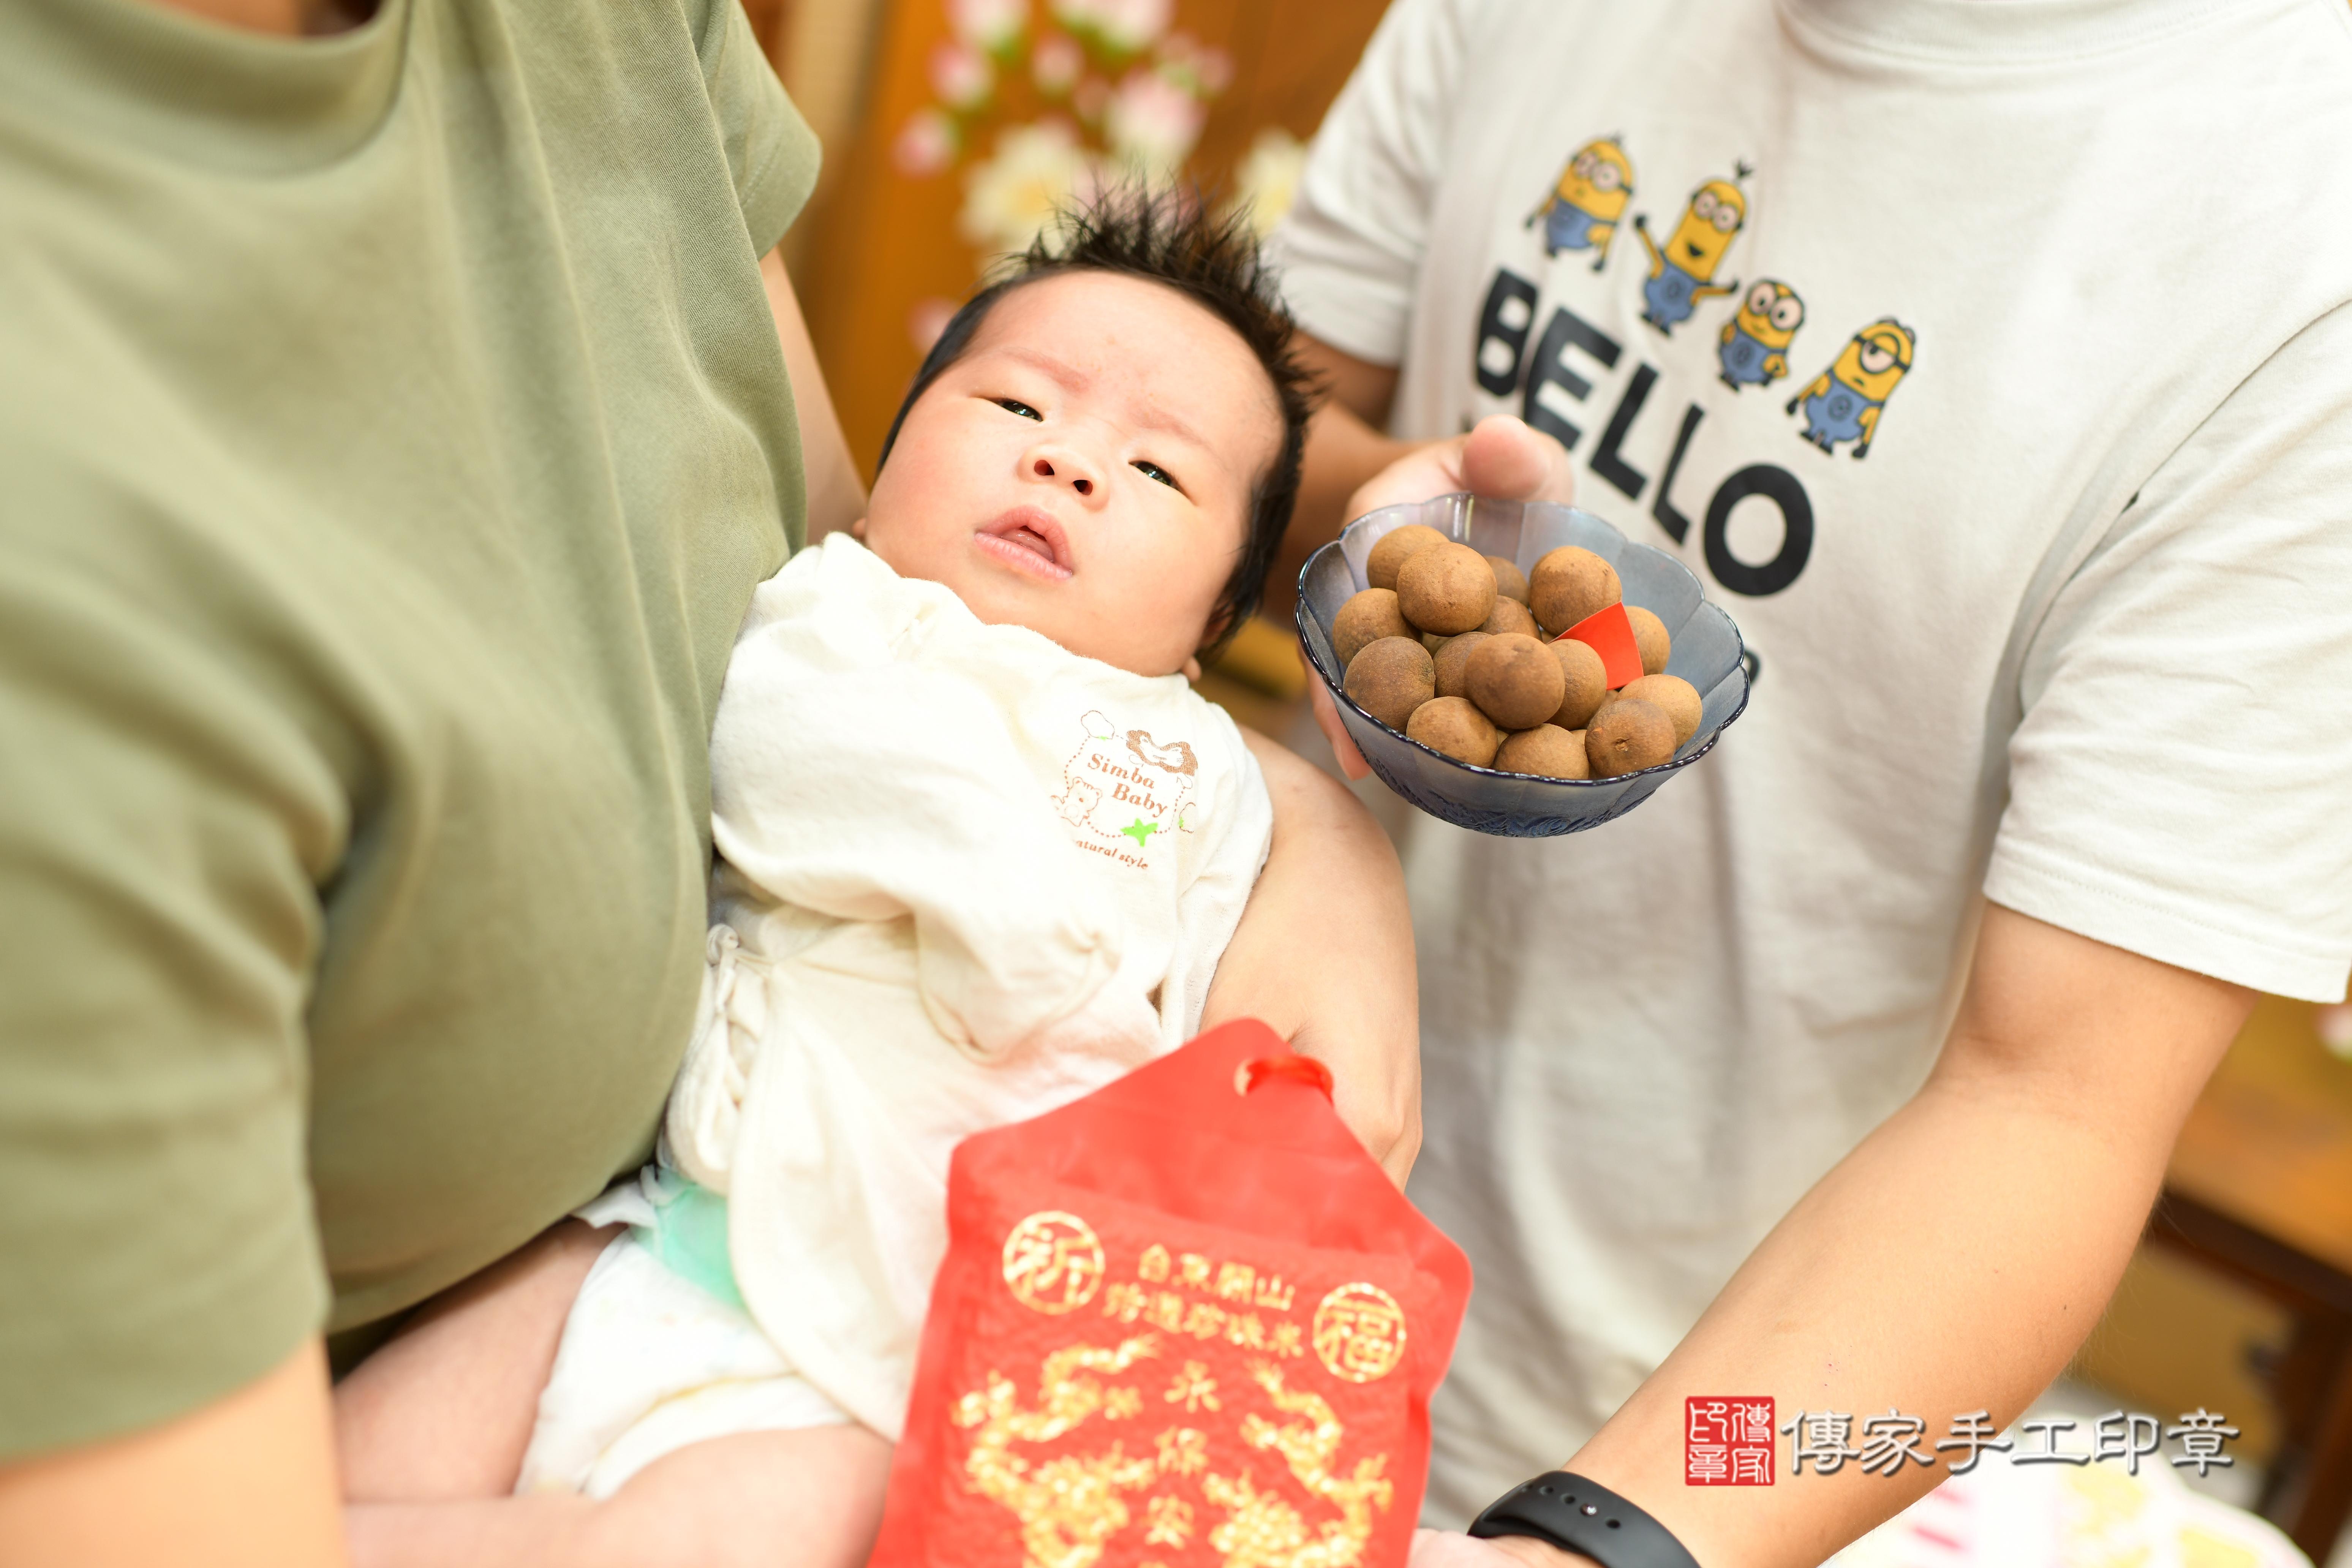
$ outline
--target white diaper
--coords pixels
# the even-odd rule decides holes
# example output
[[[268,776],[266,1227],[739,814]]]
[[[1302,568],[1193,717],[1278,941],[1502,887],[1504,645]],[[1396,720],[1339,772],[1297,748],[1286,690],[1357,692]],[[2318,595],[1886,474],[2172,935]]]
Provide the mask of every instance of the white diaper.
[[[571,1310],[516,1488],[517,1492],[571,1491],[604,1499],[655,1459],[705,1438],[749,1431],[801,1429],[848,1423],[849,1417],[792,1368],[740,1307],[721,1300],[663,1265],[632,1228],[608,1246],[593,1264]]]

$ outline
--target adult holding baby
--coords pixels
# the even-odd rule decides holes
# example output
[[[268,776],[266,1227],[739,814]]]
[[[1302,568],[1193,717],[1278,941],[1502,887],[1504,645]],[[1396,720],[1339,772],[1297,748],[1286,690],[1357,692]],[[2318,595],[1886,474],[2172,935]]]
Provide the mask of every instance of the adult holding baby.
[[[2341,810],[2352,644],[2335,589],[2352,569],[2352,166],[2343,8],[2316,3],[1966,5],[1923,0],[1649,6],[1399,0],[1318,136],[1285,239],[1287,297],[1338,395],[1310,441],[1301,524],[1452,490],[1580,501],[1639,539],[1683,551],[1760,659],[1751,708],[1714,754],[1628,817],[1566,841],[1489,840],[1416,819],[1407,853],[1425,997],[1429,1137],[1413,1194],[1470,1252],[1480,1283],[1437,1415],[1434,1511],[1457,1528],[1508,1489],[1561,1464],[1649,1514],[1706,1568],[1814,1564],[1937,1483],[1942,1465],[1791,1477],[1768,1488],[1685,1485],[1685,1398],[1773,1395],[1782,1422],[1807,1412],[1921,1417],[1924,1458],[1965,1415],[2006,1424],[2062,1367],[2098,1316],[2139,1233],[2179,1123],[2260,990],[2332,999],[2352,961],[2352,843]],[[1567,1561],[1576,1523],[1538,1496],[1551,1521],[1490,1542],[1426,1537],[1425,1565]],[[2093,208],[2147,189],[2201,193],[2195,223],[2092,221]],[[1629,1530],[1589,1552],[1612,1567],[1685,1559]],[[2290,248],[2243,240],[2285,207],[2320,226]]]
[[[470,0],[388,0],[364,18],[291,0],[26,0],[0,19],[0,207],[10,234],[0,325],[0,1171],[13,1194],[0,1286],[0,1555],[13,1564],[329,1563],[343,1559],[335,1442],[371,1435],[330,1416],[327,1342],[360,1356],[419,1302],[470,1277],[571,1297],[596,1242],[532,1239],[643,1159],[696,1010],[710,863],[707,747],[723,667],[755,584],[808,534],[849,525],[864,505],[774,246],[813,184],[817,153],[731,3],[595,6]],[[1271,854],[1207,997],[1207,1020],[1256,1012],[1337,1064],[1341,1110],[1401,1176],[1416,1142],[1412,985],[1390,855],[1354,803],[1286,753],[1253,742],[1275,808]],[[529,1390],[545,1380],[552,1332],[491,1359]],[[471,1473],[416,1477],[409,1500],[481,1489]],[[455,1387],[439,1418],[458,1422],[508,1389]]]

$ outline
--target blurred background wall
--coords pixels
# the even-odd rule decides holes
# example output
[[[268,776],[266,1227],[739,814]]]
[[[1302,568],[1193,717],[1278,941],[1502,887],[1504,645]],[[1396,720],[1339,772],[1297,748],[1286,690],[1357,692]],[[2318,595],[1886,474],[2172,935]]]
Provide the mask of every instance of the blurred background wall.
[[[825,173],[809,217],[795,229],[789,258],[853,449],[869,473],[890,417],[923,352],[994,256],[1025,247],[1055,205],[1105,181],[1190,182],[1269,226],[1286,206],[1304,145],[1379,19],[1380,0],[752,0],[754,18],[794,97],[827,144]]]

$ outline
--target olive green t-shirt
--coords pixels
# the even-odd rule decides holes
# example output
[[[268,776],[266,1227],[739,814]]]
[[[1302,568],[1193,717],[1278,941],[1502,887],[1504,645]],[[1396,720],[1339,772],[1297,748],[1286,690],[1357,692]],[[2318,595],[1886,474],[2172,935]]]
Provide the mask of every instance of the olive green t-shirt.
[[[390,0],[357,32],[309,41],[238,33],[134,0],[14,0],[0,8],[0,1458],[107,1435],[182,1413],[260,1374],[311,1332],[381,1320],[513,1248],[644,1156],[696,1007],[709,868],[707,739],[727,655],[752,589],[801,538],[802,481],[793,409],[757,268],[813,185],[818,154],[731,0]]]

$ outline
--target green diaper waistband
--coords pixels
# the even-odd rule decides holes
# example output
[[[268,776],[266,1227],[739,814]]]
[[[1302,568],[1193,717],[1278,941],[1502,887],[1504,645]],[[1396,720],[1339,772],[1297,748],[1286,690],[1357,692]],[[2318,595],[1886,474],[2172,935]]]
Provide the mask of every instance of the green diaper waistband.
[[[632,1226],[641,1244],[671,1272],[740,1310],[745,1307],[732,1270],[729,1244],[728,1204],[725,1197],[702,1187],[673,1171],[665,1171],[641,1185],[655,1207],[654,1224]]]

